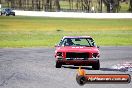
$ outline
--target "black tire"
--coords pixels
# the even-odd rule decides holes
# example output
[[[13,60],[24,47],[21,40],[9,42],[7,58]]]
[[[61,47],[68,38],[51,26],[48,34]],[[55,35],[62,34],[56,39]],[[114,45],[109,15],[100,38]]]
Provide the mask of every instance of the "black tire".
[[[92,65],[92,69],[95,70],[99,70],[100,68],[100,61],[98,60]]]
[[[12,15],[15,16],[15,14]]]
[[[56,62],[56,68],[61,68],[62,64],[57,61]]]
[[[6,14],[4,15],[8,16],[10,15]]]
[[[87,82],[86,78],[84,76],[80,76],[76,75],[76,80],[78,84],[82,86],[83,85]]]

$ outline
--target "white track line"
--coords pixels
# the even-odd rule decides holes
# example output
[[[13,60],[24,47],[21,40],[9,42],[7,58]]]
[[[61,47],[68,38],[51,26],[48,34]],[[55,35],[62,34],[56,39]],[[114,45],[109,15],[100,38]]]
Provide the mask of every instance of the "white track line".
[[[23,16],[36,16],[40,17],[38,16],[47,17],[56,17],[71,18],[93,18],[97,19],[100,18],[98,19],[103,18],[114,18],[112,19],[121,18],[132,18],[132,13],[86,13],[72,12],[51,12],[37,11],[26,11],[14,10],[16,14],[16,15]]]

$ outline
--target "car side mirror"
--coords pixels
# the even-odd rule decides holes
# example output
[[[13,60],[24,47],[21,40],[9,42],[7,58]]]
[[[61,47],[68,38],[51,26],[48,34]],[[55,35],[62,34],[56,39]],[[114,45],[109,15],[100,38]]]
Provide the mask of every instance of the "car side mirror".
[[[101,46],[97,46],[98,50],[100,47]]]
[[[56,43],[54,47],[59,47],[58,43],[57,45]]]

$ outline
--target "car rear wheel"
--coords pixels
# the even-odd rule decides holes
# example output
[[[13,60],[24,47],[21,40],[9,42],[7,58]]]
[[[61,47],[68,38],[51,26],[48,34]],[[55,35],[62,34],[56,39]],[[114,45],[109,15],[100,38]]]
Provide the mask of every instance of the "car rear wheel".
[[[57,61],[56,62],[56,68],[61,68],[62,64]]]
[[[8,16],[10,15],[6,14],[4,15]]]
[[[95,70],[99,70],[100,68],[100,63],[98,59],[92,66],[92,69]]]

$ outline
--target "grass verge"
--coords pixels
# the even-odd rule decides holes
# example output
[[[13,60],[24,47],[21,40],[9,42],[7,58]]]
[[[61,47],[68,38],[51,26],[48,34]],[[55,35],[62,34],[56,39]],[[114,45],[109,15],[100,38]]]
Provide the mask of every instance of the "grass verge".
[[[64,36],[71,36],[88,35],[92,36],[95,40],[97,44],[97,45],[104,46],[131,46],[132,44],[132,19],[86,19],[58,18],[54,18],[34,17],[20,17],[22,16],[10,17],[0,16],[0,47],[38,47],[43,46],[50,47],[54,46],[54,44],[59,42],[60,39]]]

